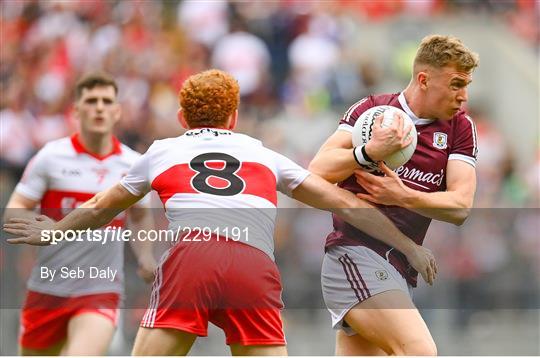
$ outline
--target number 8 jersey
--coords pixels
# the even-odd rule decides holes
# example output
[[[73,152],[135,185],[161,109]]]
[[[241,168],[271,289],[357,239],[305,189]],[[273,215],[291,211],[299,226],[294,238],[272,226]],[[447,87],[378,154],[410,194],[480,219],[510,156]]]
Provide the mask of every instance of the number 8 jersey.
[[[227,236],[233,231],[245,233],[241,241],[261,250],[273,259],[273,236],[277,205],[277,190],[290,196],[292,191],[305,180],[309,172],[284,156],[264,147],[260,141],[245,135],[221,129],[204,128],[187,131],[183,136],[155,141],[145,154],[137,160],[129,172],[120,182],[133,195],[140,196],[152,190],[157,192],[165,208],[170,230],[174,232],[184,229],[206,229]]]

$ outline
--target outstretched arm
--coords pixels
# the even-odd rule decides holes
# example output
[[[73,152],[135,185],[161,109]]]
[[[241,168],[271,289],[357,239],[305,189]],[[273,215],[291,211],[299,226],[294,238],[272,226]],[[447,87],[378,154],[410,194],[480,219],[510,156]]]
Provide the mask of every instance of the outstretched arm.
[[[437,271],[436,263],[431,251],[417,244],[405,235],[383,214],[377,209],[365,201],[357,199],[354,194],[333,185],[316,175],[312,174],[303,181],[293,192],[293,198],[313,207],[333,212],[355,227],[401,252],[406,256],[410,263],[422,276],[427,283],[432,284]]]
[[[55,230],[63,232],[67,230],[75,230],[96,229],[110,222],[115,216],[135,203],[142,198],[129,193],[122,185],[117,184],[103,192],[98,193],[91,199],[78,208],[74,210],[61,220],[55,223],[44,219],[45,217],[41,216],[36,219],[16,218],[10,219],[8,223],[4,224],[4,230],[9,233],[20,237],[8,240],[8,242],[16,244],[25,243],[33,245],[46,245],[49,243],[42,241],[41,230]]]

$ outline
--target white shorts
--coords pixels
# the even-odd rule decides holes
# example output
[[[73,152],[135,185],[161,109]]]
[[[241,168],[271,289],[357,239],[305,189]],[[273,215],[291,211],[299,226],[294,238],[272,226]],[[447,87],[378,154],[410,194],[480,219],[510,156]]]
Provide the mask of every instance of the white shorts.
[[[412,298],[412,288],[405,279],[389,262],[374,251],[364,246],[331,246],[326,253],[323,261],[321,279],[323,296],[326,305],[332,317],[332,325],[334,329],[343,329],[348,336],[356,335],[356,332],[344,322],[343,318],[351,308],[370,297],[389,290],[401,290]]]

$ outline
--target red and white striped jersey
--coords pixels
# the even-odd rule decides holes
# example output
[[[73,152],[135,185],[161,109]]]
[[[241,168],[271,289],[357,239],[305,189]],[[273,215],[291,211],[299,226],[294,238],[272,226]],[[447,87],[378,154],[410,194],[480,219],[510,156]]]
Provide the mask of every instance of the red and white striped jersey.
[[[242,241],[263,251],[273,258],[273,236],[277,205],[277,189],[288,196],[310,173],[284,156],[264,147],[261,142],[248,136],[221,129],[202,128],[187,131],[183,136],[155,141],[145,154],[136,162],[128,174],[121,180],[121,184],[131,193],[138,196],[153,190],[157,192],[165,208],[170,230],[177,232],[178,228],[214,228],[222,231],[234,229],[245,230],[249,233]]]
[[[59,220],[69,212],[91,198],[97,193],[115,185],[126,174],[133,163],[140,155],[114,138],[112,152],[103,157],[98,157],[88,152],[80,141],[78,135],[49,142],[30,161],[21,180],[15,188],[16,192],[27,198],[40,201],[41,212],[54,219]],[[34,291],[61,296],[71,296],[103,292],[121,292],[123,288],[123,242],[116,242],[103,245],[99,242],[85,242],[65,242],[41,248],[35,265],[28,283],[28,288]],[[109,268],[118,272],[114,280],[95,278],[90,280],[88,273],[90,267]],[[60,277],[62,268],[77,269],[78,266],[85,271],[87,277],[80,280]],[[40,272],[41,266],[51,270],[55,269],[57,273],[53,280],[41,278]],[[110,223],[114,226],[123,226],[125,214],[121,214]]]

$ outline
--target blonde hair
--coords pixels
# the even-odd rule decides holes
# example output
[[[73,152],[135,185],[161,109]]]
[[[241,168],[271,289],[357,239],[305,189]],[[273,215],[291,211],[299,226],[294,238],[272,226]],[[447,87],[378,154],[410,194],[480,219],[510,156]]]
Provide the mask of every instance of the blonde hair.
[[[479,58],[478,54],[468,49],[458,38],[452,36],[430,35],[422,39],[414,60],[414,72],[416,73],[419,66],[424,65],[440,68],[450,65],[454,66],[458,69],[466,72],[470,72],[479,65]]]
[[[212,69],[191,76],[185,80],[179,93],[179,98],[184,117],[190,128],[203,127],[220,127],[226,125],[230,116],[237,110],[239,103],[239,86],[237,81],[230,75],[223,71]]]

